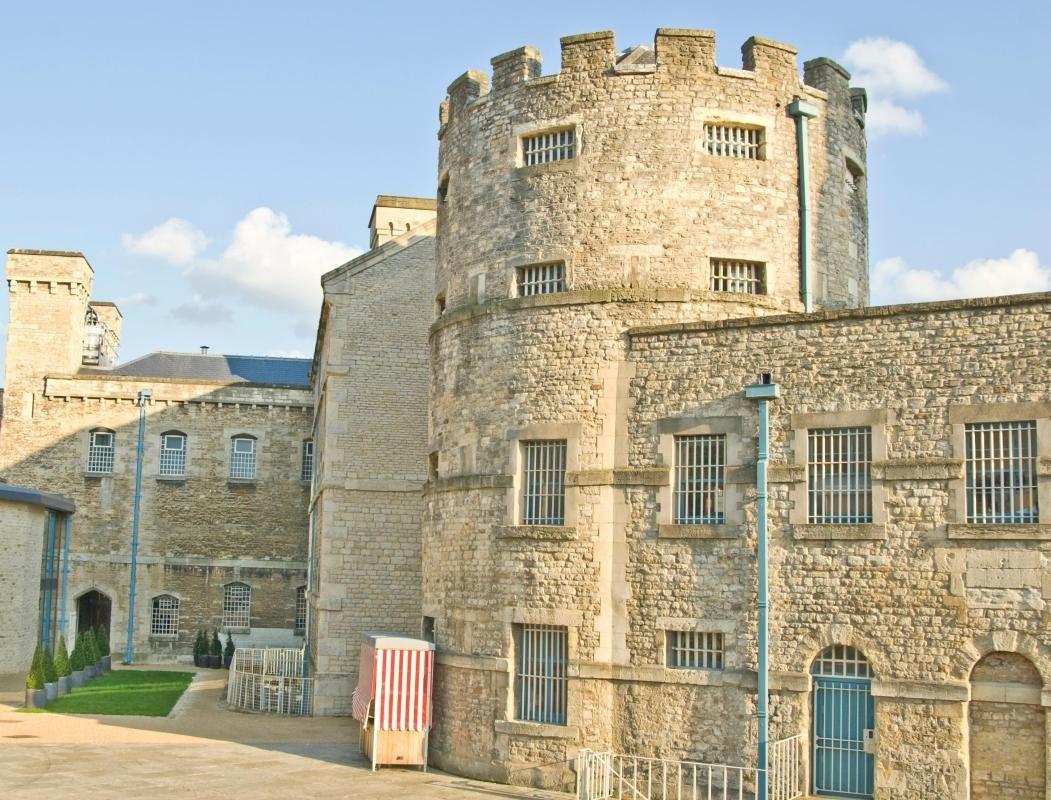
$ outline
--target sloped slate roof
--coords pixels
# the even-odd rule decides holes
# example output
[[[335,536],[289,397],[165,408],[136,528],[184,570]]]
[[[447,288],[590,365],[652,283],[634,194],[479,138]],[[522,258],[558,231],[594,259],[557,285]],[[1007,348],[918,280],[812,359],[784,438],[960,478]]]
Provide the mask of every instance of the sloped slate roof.
[[[107,370],[94,369],[81,371],[99,374],[161,378],[180,380],[197,380],[289,385],[309,387],[312,359],[185,353],[154,352]]]

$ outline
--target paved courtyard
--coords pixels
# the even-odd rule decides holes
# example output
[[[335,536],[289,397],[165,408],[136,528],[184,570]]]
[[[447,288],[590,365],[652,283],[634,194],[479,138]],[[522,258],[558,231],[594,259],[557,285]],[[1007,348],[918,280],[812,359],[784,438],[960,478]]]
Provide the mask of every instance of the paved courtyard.
[[[161,718],[21,713],[23,676],[0,674],[0,797],[5,800],[127,798],[154,800],[161,798],[296,798],[369,798],[419,798],[423,800],[503,800],[523,798],[567,800],[567,795],[478,782],[434,772],[389,767],[373,773],[358,750],[356,721],[345,718],[292,718],[228,711],[221,705],[226,672],[182,667],[198,674],[169,717]]]

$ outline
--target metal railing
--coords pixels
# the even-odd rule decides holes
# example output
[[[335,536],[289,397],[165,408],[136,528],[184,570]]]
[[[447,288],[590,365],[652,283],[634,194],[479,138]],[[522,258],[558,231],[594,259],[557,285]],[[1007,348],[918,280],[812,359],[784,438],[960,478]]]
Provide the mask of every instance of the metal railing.
[[[227,703],[232,706],[250,710],[293,715],[312,715],[313,680],[303,676],[303,650],[291,648],[238,648],[231,664],[227,694]]]
[[[682,761],[626,755],[582,749],[578,754],[576,764],[578,800],[759,800],[759,770],[755,768],[690,761]],[[768,800],[795,800],[802,797],[802,736],[794,736],[771,743],[769,749]]]

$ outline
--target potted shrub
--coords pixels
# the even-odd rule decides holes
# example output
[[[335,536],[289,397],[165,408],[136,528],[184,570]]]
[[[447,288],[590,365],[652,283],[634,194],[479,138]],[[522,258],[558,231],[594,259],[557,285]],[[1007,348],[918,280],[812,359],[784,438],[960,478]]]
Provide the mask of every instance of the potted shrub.
[[[227,631],[226,638],[226,643],[223,652],[223,665],[226,669],[230,668],[234,656],[235,646],[233,642],[231,633]]]
[[[97,655],[93,633],[90,628],[82,634],[82,642],[86,675],[89,679],[95,677],[99,674],[97,666]]]
[[[223,651],[221,642],[217,631],[213,629],[213,635],[210,643],[209,662],[209,667],[214,668],[220,668],[222,665],[222,655]]]
[[[96,628],[95,637],[98,647],[103,672],[107,672],[111,670],[111,661],[110,644],[108,638],[108,631],[100,625]]]
[[[206,635],[203,630],[199,629],[195,638],[193,650],[195,667],[208,667],[208,641]]]
[[[69,692],[71,688],[71,671],[70,658],[68,653],[64,636],[60,636],[58,642],[54,661],[58,680],[58,693],[60,696]]]
[[[86,678],[82,638],[78,636],[74,641],[74,645],[70,655],[71,683],[71,688],[78,688],[84,685]]]
[[[47,702],[51,702],[58,698],[58,677],[53,657],[49,646],[43,646],[41,656],[41,666],[44,677],[44,684],[45,694]]]
[[[41,662],[42,656],[41,647],[37,645],[26,679],[25,707],[30,708],[46,708],[46,694],[44,686],[45,682]]]

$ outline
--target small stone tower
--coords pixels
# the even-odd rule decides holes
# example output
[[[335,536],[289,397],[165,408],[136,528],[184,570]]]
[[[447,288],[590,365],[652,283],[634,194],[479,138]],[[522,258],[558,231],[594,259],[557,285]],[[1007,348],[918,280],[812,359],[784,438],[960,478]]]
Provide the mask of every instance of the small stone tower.
[[[865,305],[868,291],[863,96],[850,91],[847,72],[826,58],[809,63],[802,81],[793,47],[754,36],[743,45],[743,69],[716,66],[713,32],[660,28],[652,45],[619,52],[609,31],[562,38],[561,72],[541,77],[540,52],[529,46],[492,58],[493,75],[469,71],[453,82],[440,111],[437,258],[434,289],[436,320],[431,329],[430,480],[425,494],[423,604],[443,651],[453,654],[435,691],[441,718],[430,746],[437,765],[480,777],[561,785],[564,775],[533,773],[531,764],[558,764],[579,746],[638,750],[623,724],[636,685],[625,677],[653,643],[638,621],[651,611],[633,605],[632,583],[646,578],[630,555],[633,505],[646,502],[626,421],[635,366],[627,356],[627,328]],[[513,686],[515,654],[536,631],[562,631],[569,665],[586,665],[561,712],[568,728],[525,723]],[[523,505],[525,472],[555,463],[565,476],[564,503],[539,524]],[[747,726],[743,699],[723,716]]]

